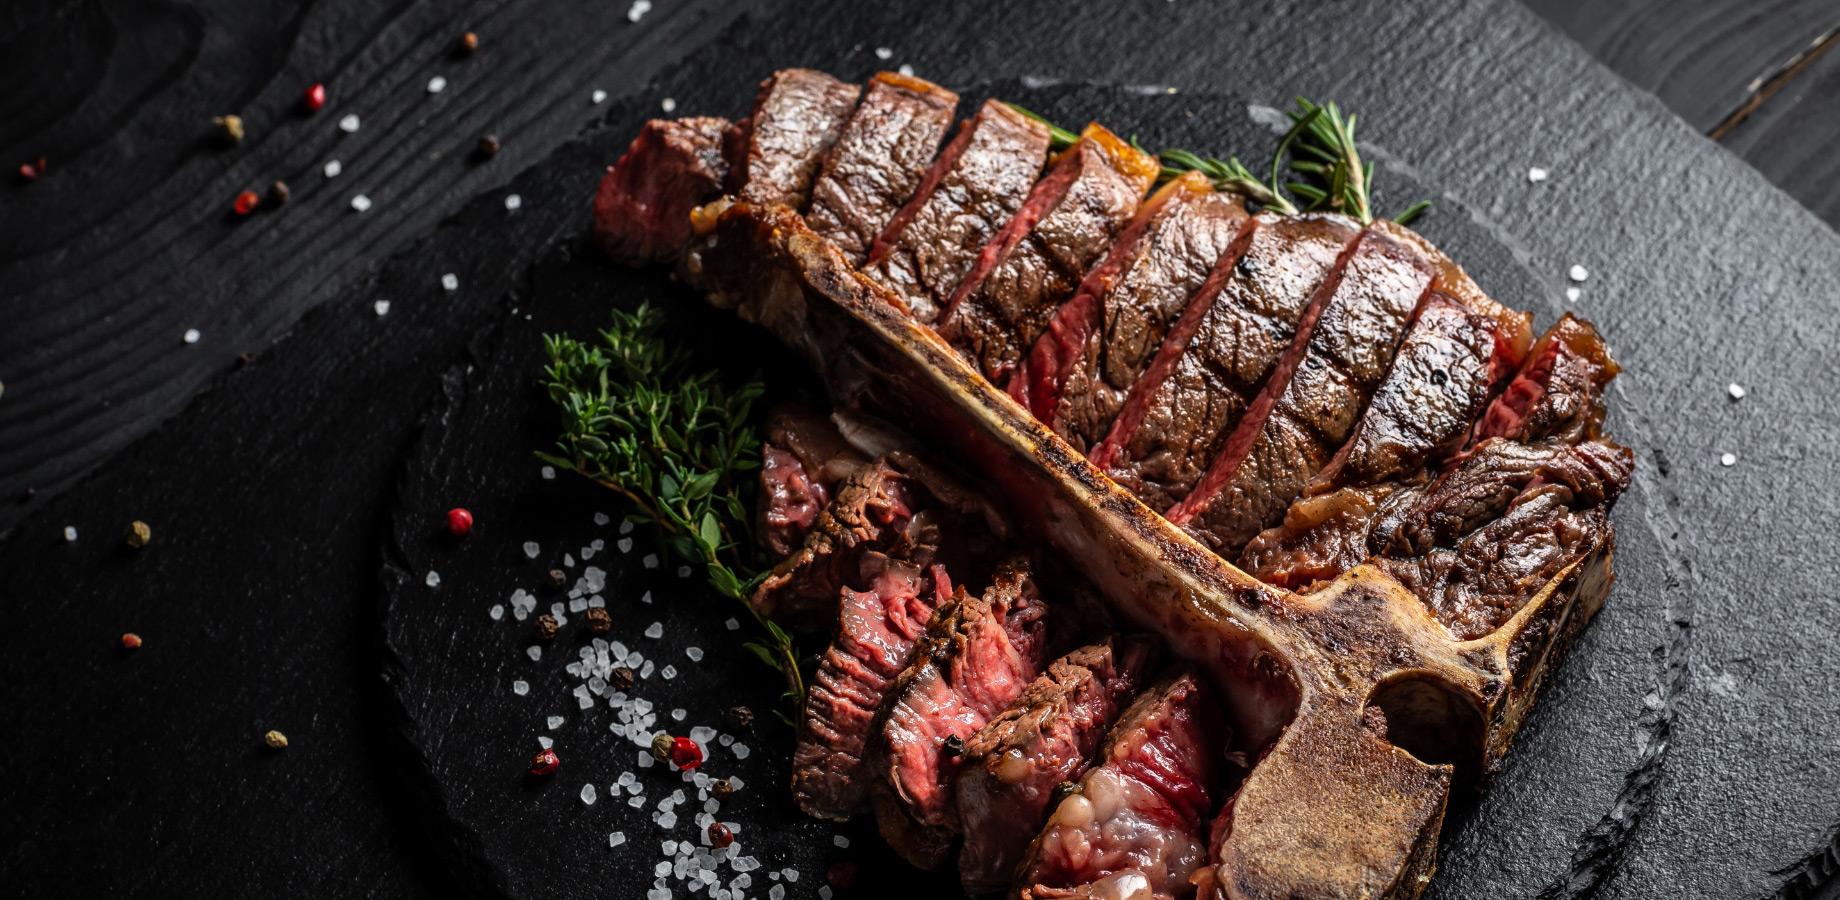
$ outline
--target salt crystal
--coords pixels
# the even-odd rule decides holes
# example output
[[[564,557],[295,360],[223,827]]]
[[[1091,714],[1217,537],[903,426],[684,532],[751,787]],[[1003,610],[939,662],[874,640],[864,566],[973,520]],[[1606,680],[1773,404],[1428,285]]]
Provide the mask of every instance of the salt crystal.
[[[771,900],[781,900],[785,897],[786,891],[785,886],[780,884],[774,884],[769,888],[767,896]]]
[[[355,114],[348,114],[339,121],[338,126],[345,133],[354,133],[359,130],[361,123],[360,117]]]
[[[457,290],[459,286],[459,281],[457,277],[454,273],[446,273],[441,276],[441,284],[445,290],[451,292]]]
[[[441,578],[437,571],[430,570],[425,577],[425,584],[430,588],[437,588],[441,582]]]
[[[591,94],[592,103],[597,105],[603,102],[607,99],[607,94],[604,90],[596,89]]]
[[[671,900],[673,894],[668,889],[661,887],[657,887],[647,892],[647,900]]]
[[[606,526],[611,522],[610,518],[605,512],[595,512],[591,518],[596,526]]]
[[[372,201],[365,194],[357,194],[351,198],[350,203],[351,208],[360,213],[368,211],[372,206]]]
[[[833,894],[832,888],[828,885],[820,885],[818,892],[819,900],[832,900]]]
[[[650,591],[647,591],[642,594],[641,602],[648,605],[652,603],[652,596]]]
[[[540,661],[542,654],[542,646],[533,644],[527,647],[526,653],[532,661]]]
[[[841,849],[846,849],[850,846],[850,842],[847,836],[839,834],[833,837],[833,845]]]
[[[721,746],[726,747],[731,746],[735,740],[734,736],[729,734],[723,734],[716,740]]]
[[[563,565],[567,568],[573,568],[577,564],[573,555],[565,552],[563,559]]]
[[[683,722],[687,716],[687,711],[681,708],[676,708],[671,711],[671,717],[674,721]]]
[[[747,759],[751,752],[747,745],[743,743],[738,742],[729,748],[737,760],[743,760]]]
[[[1746,389],[1735,382],[1728,385],[1728,394],[1734,400],[1739,400],[1744,398],[1747,393]]]
[[[74,526],[66,526],[63,531],[64,537],[67,542],[74,542],[78,540],[78,529]]]
[[[661,108],[663,112],[670,113],[674,111],[677,105],[674,98],[666,97],[661,102]]]
[[[661,846],[663,854],[668,856],[677,854],[678,841],[666,839],[662,842]]]
[[[914,68],[908,64],[903,64],[896,70],[902,75],[908,77],[913,77],[915,73]]]
[[[800,877],[800,873],[796,868],[788,867],[782,871],[785,879],[788,883],[797,883]]]
[[[391,307],[391,301],[381,299],[374,302],[373,306],[376,316],[381,317],[387,315]]]
[[[536,559],[540,553],[540,545],[534,541],[528,541],[523,544],[523,550],[528,559]]]
[[[1734,453],[1726,452],[1721,455],[1720,460],[1721,464],[1726,467],[1730,467],[1735,465],[1737,461],[1737,457]]]
[[[596,552],[603,550],[605,547],[605,540],[598,538],[591,540],[589,546]]]
[[[507,210],[514,211],[520,208],[522,204],[522,197],[518,194],[514,193],[506,196],[504,200],[504,205]]]
[[[513,693],[519,696],[523,696],[528,695],[530,688],[529,682],[522,680],[517,680],[513,682],[512,689]]]
[[[597,790],[594,784],[590,783],[584,783],[580,792],[580,799],[586,805],[593,805],[597,799]]]
[[[593,608],[605,608],[606,602],[603,596],[597,594],[588,598],[587,603],[588,607]]]
[[[1565,292],[1568,300],[1574,302],[1578,301],[1582,294],[1581,288],[1573,287],[1568,287]]]
[[[630,22],[635,23],[639,22],[644,15],[652,9],[652,3],[648,0],[634,0],[627,13],[627,18]]]
[[[569,601],[568,607],[568,611],[573,614],[579,614],[585,611],[588,607],[588,600],[580,598],[575,598]]]
[[[893,57],[893,49],[886,47],[877,47],[874,52],[877,58],[885,61]]]
[[[656,554],[647,554],[642,559],[642,564],[645,569],[654,569],[658,566],[659,560]]]
[[[182,339],[185,344],[195,344],[201,339],[201,333],[198,329],[194,328],[184,332]]]
[[[735,618],[731,617],[724,622],[726,630],[733,631],[740,629],[740,622]]]
[[[648,749],[642,749],[637,754],[637,764],[639,768],[649,768],[654,765],[655,760]]]
[[[672,870],[671,862],[665,861],[659,861],[654,868],[654,875],[661,878],[670,874]]]
[[[537,740],[541,749],[551,749],[554,745],[553,739],[547,736],[539,736]]]
[[[645,798],[639,795],[635,795],[629,798],[628,803],[629,807],[637,809],[643,807],[645,802]]]
[[[549,730],[553,730],[563,725],[565,721],[565,717],[558,715],[553,715],[546,718],[546,725]]]
[[[635,527],[633,521],[629,518],[623,518],[618,532],[623,535],[631,533]]]
[[[1575,264],[1569,268],[1568,276],[1572,281],[1581,283],[1587,280],[1589,276],[1589,272],[1584,266]]]
[[[687,578],[691,576],[692,570],[690,566],[686,565],[680,565],[678,568],[676,573],[678,578]]]
[[[1539,183],[1545,181],[1549,177],[1549,173],[1547,169],[1540,167],[1531,167],[1528,171],[1527,175],[1529,183]]]
[[[643,679],[649,679],[654,671],[654,663],[647,659],[643,664],[639,671],[639,676]]]
[[[336,158],[325,163],[322,170],[325,177],[330,178],[337,177],[342,171],[342,163]]]
[[[626,842],[626,838],[623,832],[617,831],[609,833],[608,840],[609,848],[617,847]]]
[[[663,829],[669,829],[674,827],[676,823],[676,816],[674,812],[667,811],[658,814],[655,818],[656,823]]]
[[[665,680],[670,680],[676,677],[677,671],[673,665],[666,665],[661,671],[660,673]]]
[[[553,466],[546,465],[540,468],[540,476],[545,480],[553,480],[556,475],[556,471]]]
[[[437,94],[444,90],[448,83],[445,78],[437,75],[430,79],[426,87],[429,94]]]
[[[685,652],[687,657],[694,662],[699,662],[704,658],[703,650],[699,647],[691,646],[686,648]]]
[[[497,621],[502,620],[505,612],[505,608],[503,604],[494,604],[489,611],[489,615],[492,620]]]
[[[654,621],[644,632],[645,637],[653,639],[659,639],[663,634],[663,627],[661,623]]]

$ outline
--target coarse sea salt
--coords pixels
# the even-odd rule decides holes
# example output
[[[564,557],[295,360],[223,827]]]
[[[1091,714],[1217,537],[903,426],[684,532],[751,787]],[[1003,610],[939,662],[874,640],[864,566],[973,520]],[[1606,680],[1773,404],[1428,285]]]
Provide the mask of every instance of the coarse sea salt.
[[[703,652],[700,647],[690,646],[685,649],[686,656],[692,661],[699,662],[703,659]]]
[[[1747,393],[1746,389],[1738,383],[1733,382],[1728,385],[1727,391],[1731,399],[1736,400],[1743,399]]]
[[[391,307],[391,301],[384,299],[380,299],[373,302],[373,308],[376,316],[381,317],[387,315]]]
[[[538,736],[537,741],[541,749],[551,749],[554,745],[553,739],[547,736]]]
[[[556,471],[553,466],[545,465],[540,468],[540,475],[543,480],[554,480],[556,475]]]
[[[342,171],[342,163],[336,158],[325,163],[322,169],[324,177],[329,178],[337,177]]]
[[[609,848],[617,847],[625,843],[626,838],[623,832],[617,831],[609,832],[608,841]]]
[[[459,288],[459,281],[456,274],[450,272],[442,275],[440,279],[443,289],[450,292],[455,291]]]
[[[657,554],[647,554],[641,559],[642,565],[645,569],[656,569],[659,563]]]
[[[361,121],[359,117],[355,114],[348,114],[340,119],[338,126],[340,130],[346,133],[355,133],[360,129]]]
[[[540,553],[540,545],[534,541],[528,541],[523,544],[523,550],[528,559],[536,559]]]
[[[1734,453],[1726,452],[1721,455],[1720,460],[1721,465],[1728,467],[1734,466],[1737,461],[1737,457]]]
[[[1589,278],[1589,272],[1584,266],[1575,264],[1570,267],[1568,272],[1568,276],[1572,281],[1581,283],[1585,281]]]
[[[841,849],[846,849],[850,846],[850,842],[847,836],[839,834],[834,836],[832,841],[835,846]]]
[[[740,626],[738,619],[731,617],[725,621],[724,625],[727,630],[732,631],[739,630]]]
[[[644,636],[651,639],[656,639],[662,637],[663,633],[663,627],[661,622],[654,621],[644,632]]]
[[[637,23],[641,20],[643,16],[651,10],[653,5],[649,0],[634,0],[627,12],[627,18],[629,22]]]
[[[893,50],[888,47],[877,47],[874,52],[877,58],[884,61],[892,58],[893,54]]]
[[[195,327],[184,332],[182,339],[185,344],[197,344],[201,337],[201,332]]]
[[[350,203],[351,208],[360,213],[368,211],[373,205],[371,199],[367,196],[363,194],[357,194],[351,198]]]
[[[553,715],[546,718],[546,725],[549,730],[553,730],[562,726],[565,721],[565,717],[558,715]]]
[[[1568,287],[1565,291],[1566,296],[1569,301],[1576,302],[1581,297],[1582,293],[1581,289],[1577,287]]]
[[[663,112],[670,113],[674,111],[677,105],[675,99],[670,97],[667,97],[662,100],[660,105]]]
[[[497,621],[502,620],[505,613],[505,606],[502,604],[494,604],[489,611],[489,615],[492,620]]]
[[[434,570],[430,570],[425,577],[425,583],[428,588],[438,588],[441,582],[441,578],[438,572]]]
[[[528,695],[530,690],[530,686],[528,682],[523,680],[517,680],[512,683],[512,691],[515,695],[522,696]]]
[[[443,77],[437,75],[430,79],[426,87],[428,93],[433,94],[438,94],[446,88],[447,84],[447,80]]]
[[[514,211],[521,208],[522,202],[521,195],[514,193],[506,196],[504,200],[504,206],[509,211]]]
[[[1547,169],[1540,167],[1532,167],[1528,169],[1527,178],[1530,183],[1538,183],[1546,181],[1550,174]]]
[[[629,518],[623,518],[618,532],[623,535],[631,533],[635,528],[633,521]]]
[[[584,783],[579,794],[581,801],[586,805],[592,806],[598,798],[598,793],[594,783]]]
[[[64,538],[68,542],[74,542],[78,540],[78,529],[74,526],[66,526],[63,531]]]
[[[540,661],[542,654],[542,646],[533,644],[527,647],[526,652],[528,657],[533,661]]]
[[[603,527],[609,524],[611,520],[609,516],[603,512],[595,512],[592,517],[594,525]]]
[[[605,101],[608,95],[604,90],[597,89],[591,92],[591,100],[593,104],[597,105]]]

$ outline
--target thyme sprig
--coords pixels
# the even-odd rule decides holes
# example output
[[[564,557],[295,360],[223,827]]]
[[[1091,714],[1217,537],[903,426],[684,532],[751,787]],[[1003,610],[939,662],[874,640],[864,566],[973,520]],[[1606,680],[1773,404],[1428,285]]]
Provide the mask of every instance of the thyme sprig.
[[[565,335],[546,335],[545,388],[561,413],[562,432],[556,453],[538,452],[539,459],[578,474],[628,499],[641,521],[656,524],[672,554],[702,569],[711,588],[745,606],[764,636],[745,645],[752,654],[781,673],[795,708],[805,694],[799,656],[789,634],[746,602],[765,574],[751,552],[750,515],[742,496],[747,474],[757,468],[758,437],[752,411],[765,386],[756,378],[732,388],[714,370],[693,371],[688,354],[663,334],[664,318],[658,309],[646,304],[631,312],[614,310],[611,325],[593,341],[582,342]]]

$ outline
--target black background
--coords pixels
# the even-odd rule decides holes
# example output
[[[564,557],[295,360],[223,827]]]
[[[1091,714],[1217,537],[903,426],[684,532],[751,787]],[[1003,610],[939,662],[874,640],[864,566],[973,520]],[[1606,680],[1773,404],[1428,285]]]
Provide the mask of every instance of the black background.
[[[1274,4],[1228,10],[1149,1],[1070,16],[1064,9],[659,6],[635,26],[609,4],[521,2],[494,6],[74,4],[9,6],[0,36],[6,159],[49,158],[47,177],[0,192],[0,488],[11,496],[0,560],[7,708],[0,867],[19,893],[410,894],[493,883],[456,866],[400,730],[376,616],[395,487],[429,406],[530,288],[528,266],[578,239],[595,175],[627,137],[617,127],[669,90],[687,112],[739,110],[760,73],[721,66],[727,46],[856,76],[903,61],[950,85],[1020,75],[1227,90],[1275,104],[1302,90],[1361,109],[1368,136],[1446,195],[1444,214],[1470,216],[1556,295],[1572,262],[1594,271],[1577,306],[1604,325],[1627,365],[1627,430],[1657,504],[1643,517],[1678,546],[1672,585],[1680,695],[1644,818],[1604,861],[1582,834],[1583,886],[1621,895],[1767,896],[1833,852],[1837,798],[1834,515],[1833,311],[1840,292],[1840,244],[1820,221],[1692,131],[1716,129],[1754,93],[1768,98],[1723,134],[1727,145],[1832,220],[1835,53],[1769,77],[1832,24],[1816,3],[1549,8],[1553,20],[1688,120],[1629,90],[1540,20],[1515,5]],[[235,191],[280,177],[295,187],[290,205],[235,222],[225,212]],[[209,143],[209,117],[233,110],[250,122],[250,138],[228,151]],[[155,545],[137,554],[119,546],[130,518],[153,523]],[[296,110],[301,88],[326,80],[333,102],[311,118]],[[506,152],[483,164],[467,155],[483,130],[502,135]],[[275,726],[294,739],[285,755],[260,751],[260,732]],[[456,34],[479,31],[479,55],[453,58]],[[476,506],[527,486],[474,484]],[[149,640],[133,657],[112,649],[128,628]],[[1496,790],[1564,790],[1532,776]],[[1531,189],[1527,166],[1549,166],[1553,181]],[[1742,404],[1724,397],[1731,379],[1752,388]],[[334,126],[349,111],[365,120],[352,136]],[[360,191],[377,201],[364,215],[346,205]],[[318,170],[336,156],[346,171],[328,182]]]

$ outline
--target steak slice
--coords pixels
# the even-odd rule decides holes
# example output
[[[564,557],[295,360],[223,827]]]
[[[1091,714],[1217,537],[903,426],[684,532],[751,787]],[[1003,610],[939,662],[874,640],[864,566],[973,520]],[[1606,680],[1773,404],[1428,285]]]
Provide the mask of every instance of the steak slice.
[[[766,421],[766,440],[763,447],[757,520],[761,544],[776,558],[786,557],[801,547],[839,483],[867,461],[846,443],[829,419],[809,409],[787,405],[774,410]]]
[[[873,551],[863,556],[864,569],[879,568],[866,591],[842,589],[836,636],[817,666],[804,706],[793,758],[793,795],[800,809],[811,816],[841,821],[847,819],[865,802],[869,780],[865,748],[883,707],[889,688],[905,668],[935,609],[948,598],[952,587],[942,566],[934,565],[929,572]]]
[[[1061,154],[1012,219],[981,251],[976,262],[957,288],[941,320],[940,334],[969,358],[994,384],[1004,384],[1055,312],[1130,219],[1161,167],[1155,159],[1095,123],[1088,126],[1078,142]]]
[[[1086,770],[1108,727],[1136,691],[1153,653],[1152,645],[1140,638],[1119,638],[1081,647],[1053,662],[1012,705],[966,742],[955,792],[964,838],[959,860],[962,884],[969,895],[994,891],[1010,885],[1031,839],[1038,833],[1057,785],[1077,778]]]
[[[1168,336],[1148,370],[1132,390],[1105,441],[1092,453],[1091,460],[1154,509],[1164,510],[1187,497],[1266,382],[1277,369],[1297,335],[1335,286],[1340,261],[1361,230],[1352,220],[1333,215],[1272,216],[1261,214],[1215,267]]]
[[[1394,239],[1378,226],[1367,229],[1341,271],[1340,279],[1325,303],[1311,311],[1318,316],[1299,325],[1297,338],[1194,490],[1166,514],[1172,523],[1182,526],[1229,559],[1264,529],[1280,522],[1285,510],[1349,436],[1368,400],[1387,374],[1407,324],[1434,277],[1433,262],[1407,242]]]
[[[1050,144],[1048,126],[1019,113],[1001,101],[986,102],[974,118],[965,123],[931,167],[913,196],[873,243],[864,270],[899,295],[919,322],[933,324],[984,247],[1021,207],[1039,173]]]
[[[742,200],[764,206],[783,205],[798,211],[804,209],[821,162],[838,139],[857,102],[860,89],[816,70],[794,68],[779,70],[761,82],[751,117],[736,125],[729,137],[734,167],[730,174],[732,191]]]
[[[778,563],[748,600],[764,616],[801,623],[826,623],[833,615],[840,589],[865,584],[860,567],[864,551],[875,550],[927,564],[940,537],[933,517],[920,515],[915,484],[884,458],[865,465],[841,482],[796,553]]]
[[[1347,487],[1324,494],[1304,496],[1290,505],[1281,524],[1262,532],[1246,546],[1238,561],[1239,568],[1266,583],[1295,591],[1312,592],[1373,556],[1368,539],[1389,498],[1401,490],[1415,493],[1421,488],[1388,482],[1368,487]]]
[[[1552,440],[1573,444],[1599,435],[1605,414],[1603,391],[1621,370],[1591,323],[1567,313],[1537,341],[1517,376],[1490,405],[1471,437],[1474,444],[1492,437],[1503,437],[1525,443]]]
[[[615,262],[634,266],[675,261],[684,252],[691,235],[690,211],[719,194],[729,174],[729,165],[723,154],[723,132],[730,126],[726,118],[694,117],[681,119],[648,121],[615,164],[610,166],[600,182],[593,203],[594,235],[600,249]]]
[[[1187,673],[1150,688],[1125,711],[1107,737],[1097,764],[1081,778],[1078,789],[1061,801],[1027,852],[1018,888],[1022,900],[1061,898],[1169,900],[1191,894],[1190,878],[1208,859],[1205,822],[1220,775],[1225,737],[1216,700],[1198,677]]]
[[[981,598],[963,591],[938,608],[914,657],[890,693],[888,712],[873,748],[877,781],[872,793],[878,825],[886,841],[913,865],[927,870],[941,864],[958,830],[951,788],[966,741],[1017,698],[1041,669],[1046,647],[1044,606],[1026,562],[1007,563]]]
[[[1147,201],[1101,262],[1090,271],[1071,300],[1060,307],[1008,385],[1009,393],[1082,453],[1104,437],[1130,389],[1147,368],[1171,326],[1249,218],[1239,196],[1215,192],[1205,175],[1192,171],[1173,179]]]
[[[835,242],[852,263],[861,264],[873,242],[899,210],[913,196],[952,121],[958,94],[924,80],[884,71],[870,80],[860,103],[831,150],[814,185],[806,221],[815,233]]]

